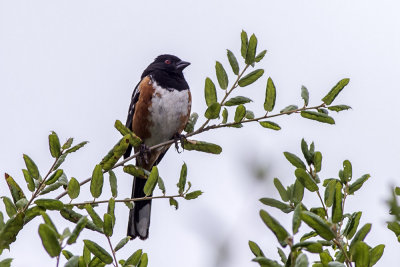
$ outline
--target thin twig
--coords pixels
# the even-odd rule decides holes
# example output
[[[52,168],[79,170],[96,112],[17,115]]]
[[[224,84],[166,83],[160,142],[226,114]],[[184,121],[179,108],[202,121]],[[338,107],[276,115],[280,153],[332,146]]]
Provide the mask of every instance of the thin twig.
[[[112,252],[115,263],[114,266],[117,267],[118,267],[118,262],[116,258],[115,249],[114,251],[113,247],[111,243],[111,241],[109,237],[110,236],[105,235],[107,239]]]
[[[185,197],[186,191],[185,193],[180,195],[176,195],[164,196],[166,195],[158,196],[149,196],[137,198],[132,198],[120,199],[114,201],[116,202],[135,202],[147,200],[156,199],[175,198],[181,197]],[[70,205],[75,206],[79,206],[87,204],[98,204],[107,203],[110,201],[108,200],[92,200],[94,201],[90,201],[75,203],[71,203],[67,205]]]
[[[346,259],[345,261],[347,266],[350,267],[352,267],[352,264],[350,258],[348,256],[346,251],[339,241],[336,239],[333,240],[334,242],[340,249],[343,253]]]

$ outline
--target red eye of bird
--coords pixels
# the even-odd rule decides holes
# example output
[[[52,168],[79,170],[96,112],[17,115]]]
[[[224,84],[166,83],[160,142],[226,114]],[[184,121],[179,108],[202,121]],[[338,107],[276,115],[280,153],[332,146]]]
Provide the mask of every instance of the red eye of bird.
[[[171,61],[169,60],[165,60],[165,64],[171,64]]]

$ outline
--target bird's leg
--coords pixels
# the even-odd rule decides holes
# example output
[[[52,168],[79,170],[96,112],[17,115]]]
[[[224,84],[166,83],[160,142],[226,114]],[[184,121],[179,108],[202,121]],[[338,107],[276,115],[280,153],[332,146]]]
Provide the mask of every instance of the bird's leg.
[[[178,153],[181,153],[181,151],[179,151],[178,141],[179,141],[183,150],[182,151],[184,150],[184,141],[186,140],[186,136],[182,134],[178,133],[176,133],[173,137],[175,145],[175,147]]]
[[[151,152],[148,146],[143,143],[142,143],[139,148],[139,155],[140,159],[144,161],[146,165],[147,163],[148,165],[148,156],[150,153]]]

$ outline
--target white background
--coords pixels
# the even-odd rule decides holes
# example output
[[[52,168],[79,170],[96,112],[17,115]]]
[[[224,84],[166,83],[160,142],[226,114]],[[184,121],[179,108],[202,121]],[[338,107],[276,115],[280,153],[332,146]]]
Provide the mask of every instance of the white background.
[[[127,258],[135,249],[142,248],[149,253],[149,266],[255,266],[247,243],[249,239],[256,241],[270,258],[278,259],[276,238],[263,224],[258,215],[259,208],[265,208],[280,219],[290,229],[291,216],[284,215],[259,203],[259,197],[279,197],[272,184],[272,177],[279,177],[286,186],[294,181],[293,168],[283,157],[283,150],[300,154],[300,140],[314,141],[324,157],[321,178],[336,177],[344,159],[351,159],[355,178],[369,172],[372,177],[358,194],[346,201],[347,211],[363,210],[362,223],[373,222],[373,228],[366,240],[370,245],[387,244],[384,255],[378,266],[394,266],[399,248],[396,238],[384,225],[389,216],[386,201],[390,194],[390,185],[400,185],[398,172],[400,143],[398,113],[400,58],[399,1],[149,1],[8,1],[0,0],[0,173],[8,172],[22,184],[23,152],[35,159],[43,175],[51,165],[51,158],[47,148],[47,135],[54,129],[63,141],[72,136],[78,142],[85,140],[91,141],[84,149],[68,157],[63,167],[68,176],[83,180],[89,176],[94,166],[121,137],[113,127],[115,119],[125,121],[132,91],[145,67],[159,54],[172,53],[193,64],[184,71],[193,95],[193,111],[203,114],[205,107],[203,90],[205,77],[209,76],[216,82],[214,71],[215,60],[220,60],[231,73],[224,51],[228,47],[239,57],[241,29],[257,34],[260,49],[268,49],[268,54],[259,66],[265,69],[266,75],[251,87],[242,88],[237,94],[249,96],[255,101],[248,106],[257,114],[261,115],[267,77],[271,75],[277,87],[276,111],[290,104],[301,105],[300,88],[303,83],[310,91],[310,104],[320,105],[320,99],[342,78],[348,77],[352,80],[334,103],[351,105],[353,110],[332,115],[337,123],[333,126],[306,120],[297,115],[279,117],[274,120],[284,128],[277,133],[254,124],[240,129],[224,129],[206,133],[195,138],[221,144],[224,152],[219,156],[190,152],[178,154],[171,149],[159,167],[169,193],[173,194],[183,160],[189,165],[188,177],[195,187],[206,192],[198,200],[189,201],[179,200],[180,207],[177,212],[164,200],[154,200],[149,240],[133,241],[117,254],[119,258]],[[14,257],[13,266],[55,266],[55,259],[50,259],[42,246],[36,230],[41,219],[37,218],[21,231],[10,252],[5,251],[1,257]],[[112,241],[115,245],[125,234],[128,210],[123,204],[116,209],[117,223]],[[130,197],[131,178],[118,169],[119,198]],[[107,246],[105,238],[87,230],[78,240],[78,244],[68,248],[76,254],[81,253],[81,239],[89,238]],[[251,171],[256,164],[266,170],[266,179],[257,181]],[[74,227],[54,213],[53,218],[60,226]],[[9,194],[3,179],[0,188],[0,195]],[[304,202],[318,204],[316,196],[311,194]],[[86,187],[80,199],[90,198]],[[111,196],[107,185],[103,198]]]

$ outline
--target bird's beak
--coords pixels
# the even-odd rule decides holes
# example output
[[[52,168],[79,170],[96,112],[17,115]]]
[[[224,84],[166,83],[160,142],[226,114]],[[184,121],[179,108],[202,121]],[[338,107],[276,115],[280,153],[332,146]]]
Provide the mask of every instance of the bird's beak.
[[[176,69],[178,70],[182,70],[184,69],[192,63],[190,63],[185,61],[181,61],[176,64]]]

